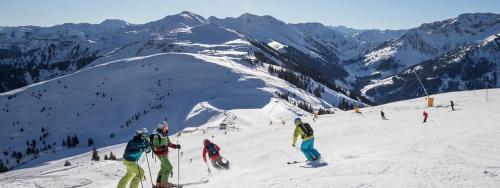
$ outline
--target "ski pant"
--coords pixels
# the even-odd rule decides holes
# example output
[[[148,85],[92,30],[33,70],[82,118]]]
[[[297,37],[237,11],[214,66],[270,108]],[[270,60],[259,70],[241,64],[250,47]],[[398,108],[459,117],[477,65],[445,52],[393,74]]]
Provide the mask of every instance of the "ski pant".
[[[123,162],[127,169],[126,175],[122,177],[119,182],[117,187],[120,188],[126,188],[127,185],[130,180],[132,180],[129,187],[132,188],[138,188],[141,180],[143,175],[144,175],[144,170],[138,166],[136,161],[130,161],[124,160],[124,162]]]
[[[301,150],[304,154],[307,159],[307,160],[311,161],[310,160],[319,158],[321,156],[319,152],[314,148],[314,138],[311,139],[306,141],[303,141],[301,144]]]
[[[222,162],[222,158],[220,157],[216,160],[211,160],[211,162],[214,168],[219,169],[223,169],[221,168],[228,169],[229,167],[229,166],[228,162],[224,163]]]
[[[168,156],[161,156],[163,157],[159,157],[159,159],[161,163],[160,171],[159,171],[157,179],[157,184],[160,184],[167,185],[168,181],[168,179],[172,171],[172,166],[168,158]]]
[[[423,122],[426,122],[428,117],[429,116],[424,116],[424,118]]]

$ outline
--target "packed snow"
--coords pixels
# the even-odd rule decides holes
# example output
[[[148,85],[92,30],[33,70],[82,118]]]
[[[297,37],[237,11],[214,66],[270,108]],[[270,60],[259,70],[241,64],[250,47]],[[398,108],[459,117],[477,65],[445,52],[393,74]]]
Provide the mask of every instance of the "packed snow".
[[[234,109],[225,111],[234,115],[233,124],[227,130],[219,130],[215,119],[197,128],[186,129],[180,136],[171,135],[172,142],[183,145],[179,162],[176,149],[171,151],[170,159],[174,167],[174,176],[170,179],[175,184],[179,174],[181,183],[197,182],[201,180],[209,180],[207,184],[192,185],[188,187],[360,187],[500,187],[500,130],[499,121],[500,89],[493,89],[450,93],[435,95],[435,107],[425,107],[425,98],[402,101],[374,107],[362,108],[359,114],[352,111],[339,111],[332,115],[322,115],[315,120],[309,115],[278,99],[269,100],[262,108]],[[90,161],[91,152],[47,162],[34,167],[15,170],[0,175],[0,187],[114,187],[125,173],[125,168],[121,161]],[[299,150],[291,146],[293,129],[292,118],[299,117],[311,124],[315,131],[315,145],[322,155],[322,161],[326,166],[318,166],[301,163],[288,165],[288,161],[303,161],[304,157]],[[201,158],[202,142],[204,138],[209,138],[221,147],[221,155],[231,162],[231,169],[218,171],[212,168],[210,175]],[[140,165],[146,170],[144,187],[151,187],[148,163],[154,180],[159,169],[159,162],[149,155],[146,161],[144,155]],[[112,151],[120,157],[125,145],[119,144],[98,149],[101,156]],[[422,124],[422,113],[425,109],[430,114],[428,122]],[[450,100],[454,100],[456,110],[452,112],[448,105]],[[384,111],[388,120],[381,120],[380,110]],[[156,126],[152,123],[141,124],[151,129]],[[73,165],[66,167],[62,166],[67,159]],[[222,104],[231,105],[225,101],[218,101]]]

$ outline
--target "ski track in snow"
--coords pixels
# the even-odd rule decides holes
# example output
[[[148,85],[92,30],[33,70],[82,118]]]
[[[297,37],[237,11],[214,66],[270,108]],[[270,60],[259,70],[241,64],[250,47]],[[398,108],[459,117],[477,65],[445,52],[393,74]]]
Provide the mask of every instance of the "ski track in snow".
[[[170,137],[175,144],[178,140],[183,146],[180,164],[181,168],[181,183],[197,182],[201,179],[209,179],[209,183],[189,186],[194,187],[363,187],[500,187],[500,127],[495,123],[500,121],[499,111],[496,107],[500,105],[500,89],[489,91],[490,98],[488,102],[476,95],[484,91],[471,91],[441,94],[435,96],[439,107],[424,108],[425,100],[421,98],[361,109],[363,114],[357,114],[350,111],[321,116],[314,122],[311,116],[303,116],[304,121],[311,123],[315,131],[315,146],[322,154],[322,160],[328,165],[309,168],[303,168],[304,164],[286,164],[287,161],[303,161],[304,157],[298,150],[291,147],[293,127],[290,120],[294,110],[281,101],[271,100],[263,109],[234,109],[226,112],[235,115],[234,125],[240,127],[240,131],[227,131],[227,136],[223,131],[210,129],[204,134],[199,130]],[[27,168],[11,171],[0,175],[0,187],[114,187],[126,171],[121,161],[108,161],[90,162],[91,152],[69,159],[73,166],[63,167],[64,159],[31,168]],[[227,171],[211,168],[212,173],[208,174],[206,166],[201,159],[201,143],[204,138],[210,138],[221,147],[221,154],[232,163],[231,169]],[[101,156],[112,151],[118,156],[122,156],[123,144],[100,149]],[[177,151],[173,150],[170,154],[170,159],[174,167],[173,183],[177,183]],[[153,179],[155,179],[160,163],[148,154]],[[144,158],[140,162],[146,173],[145,187],[151,186],[147,165]],[[457,111],[449,111],[446,105],[450,98],[457,102]],[[430,113],[429,122],[421,123],[423,109]],[[269,126],[269,119],[277,120],[287,116],[286,126],[277,121]],[[379,113],[380,108],[384,110],[389,120],[381,120]]]

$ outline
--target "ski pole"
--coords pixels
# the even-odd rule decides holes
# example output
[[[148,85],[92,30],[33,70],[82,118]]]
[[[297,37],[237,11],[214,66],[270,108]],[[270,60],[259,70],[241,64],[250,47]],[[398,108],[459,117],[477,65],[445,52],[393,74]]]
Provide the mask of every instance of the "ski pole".
[[[300,149],[295,146],[294,147],[295,149],[301,152],[302,152]]]
[[[211,171],[207,162],[205,160],[205,163],[207,167],[208,173],[211,174]]]
[[[178,184],[180,184],[180,149],[177,149],[178,153]],[[177,146],[179,146],[179,142],[177,139]]]
[[[153,187],[154,185],[152,181],[152,176],[149,163],[148,157],[146,154],[146,159],[148,167],[150,178],[150,180]]]
[[[144,188],[143,184],[142,180],[143,182],[143,175],[142,177],[141,172],[138,161],[136,161],[137,166],[139,175],[141,179],[141,187]]]

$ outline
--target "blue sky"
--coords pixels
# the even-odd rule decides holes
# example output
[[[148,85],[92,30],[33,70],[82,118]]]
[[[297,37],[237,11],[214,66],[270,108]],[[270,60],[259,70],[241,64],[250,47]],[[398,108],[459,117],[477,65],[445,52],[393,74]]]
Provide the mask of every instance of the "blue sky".
[[[0,5],[0,26],[36,25],[49,26],[70,22],[75,23],[85,22],[90,23],[99,23],[108,18],[122,19],[131,23],[144,23],[162,18],[168,15],[175,14],[185,10],[199,14],[205,17],[211,16],[222,17],[236,17],[246,12],[259,15],[271,15],[288,23],[309,22],[320,22],[326,25],[344,25],[350,27],[365,29],[370,28],[388,29],[411,28],[424,23],[455,17],[463,13],[485,12],[500,13],[500,0],[250,0],[246,1],[228,0],[1,0]]]

